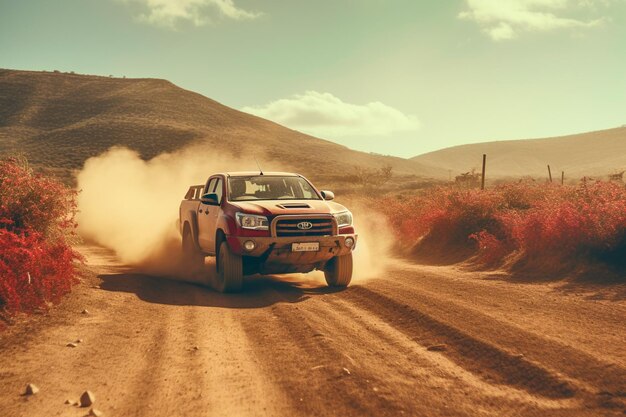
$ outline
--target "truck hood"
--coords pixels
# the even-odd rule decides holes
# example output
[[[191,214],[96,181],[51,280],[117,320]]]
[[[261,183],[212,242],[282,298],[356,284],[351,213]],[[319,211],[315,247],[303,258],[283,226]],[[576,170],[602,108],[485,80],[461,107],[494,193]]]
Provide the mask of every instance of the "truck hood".
[[[292,214],[296,215],[301,214],[330,214],[344,211],[347,209],[342,205],[331,201],[317,200],[264,200],[262,201],[247,201],[229,202],[234,206],[239,208],[242,212],[267,216],[286,215]]]

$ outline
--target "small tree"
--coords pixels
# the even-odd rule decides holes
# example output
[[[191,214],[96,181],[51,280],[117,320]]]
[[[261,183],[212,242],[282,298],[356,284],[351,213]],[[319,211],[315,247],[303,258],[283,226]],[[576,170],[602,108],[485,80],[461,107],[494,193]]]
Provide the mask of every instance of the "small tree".
[[[623,181],[623,178],[624,174],[626,171],[620,171],[622,172],[610,174],[609,177],[609,181]]]
[[[393,176],[393,169],[391,165],[388,164],[378,169],[372,169],[356,166],[354,169],[353,181],[362,187],[379,187],[389,182]]]
[[[379,170],[380,179],[381,183],[380,185],[383,185],[387,183],[392,179],[393,175],[393,167],[389,164],[387,164],[382,167]]]
[[[475,188],[479,186],[481,182],[481,174],[476,172],[474,168],[471,171],[461,174],[455,177],[455,184],[462,188]]]

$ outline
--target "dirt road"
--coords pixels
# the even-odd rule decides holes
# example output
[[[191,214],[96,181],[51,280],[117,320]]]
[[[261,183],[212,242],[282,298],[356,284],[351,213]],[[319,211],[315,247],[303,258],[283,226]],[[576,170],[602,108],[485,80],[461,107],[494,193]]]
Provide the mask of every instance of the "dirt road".
[[[76,399],[86,388],[96,393],[96,407],[109,416],[256,416],[263,415],[518,416],[609,416],[626,414],[626,291],[623,286],[590,289],[586,285],[508,282],[496,276],[465,272],[449,267],[401,265],[378,278],[356,284],[343,291],[329,290],[318,276],[249,278],[244,294],[223,296],[201,286],[131,273],[103,249],[84,248],[94,273],[46,317],[34,317],[0,334],[0,416],[85,416],[88,410],[63,404],[66,399]],[[26,383],[33,382],[42,390],[32,398],[20,395]],[[75,348],[65,345],[77,339],[83,339]]]

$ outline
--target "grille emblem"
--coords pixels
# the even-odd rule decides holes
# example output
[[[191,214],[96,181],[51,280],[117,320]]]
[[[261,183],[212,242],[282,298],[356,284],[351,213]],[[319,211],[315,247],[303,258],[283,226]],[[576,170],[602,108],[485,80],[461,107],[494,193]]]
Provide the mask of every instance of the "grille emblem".
[[[299,222],[297,225],[297,228],[301,230],[308,230],[312,228],[313,226],[312,222],[304,221],[303,222]]]

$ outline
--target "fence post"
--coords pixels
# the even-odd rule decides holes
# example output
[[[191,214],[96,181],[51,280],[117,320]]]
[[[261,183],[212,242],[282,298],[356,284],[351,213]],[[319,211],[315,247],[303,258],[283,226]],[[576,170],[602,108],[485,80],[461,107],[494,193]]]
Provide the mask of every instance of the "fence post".
[[[561,185],[564,185],[564,171],[562,171],[561,180]]]
[[[547,165],[549,176],[549,180],[551,184],[552,182],[552,178],[550,165]]]
[[[485,184],[485,180],[486,162],[486,154],[483,154],[482,165],[481,185],[481,190],[484,190]]]

